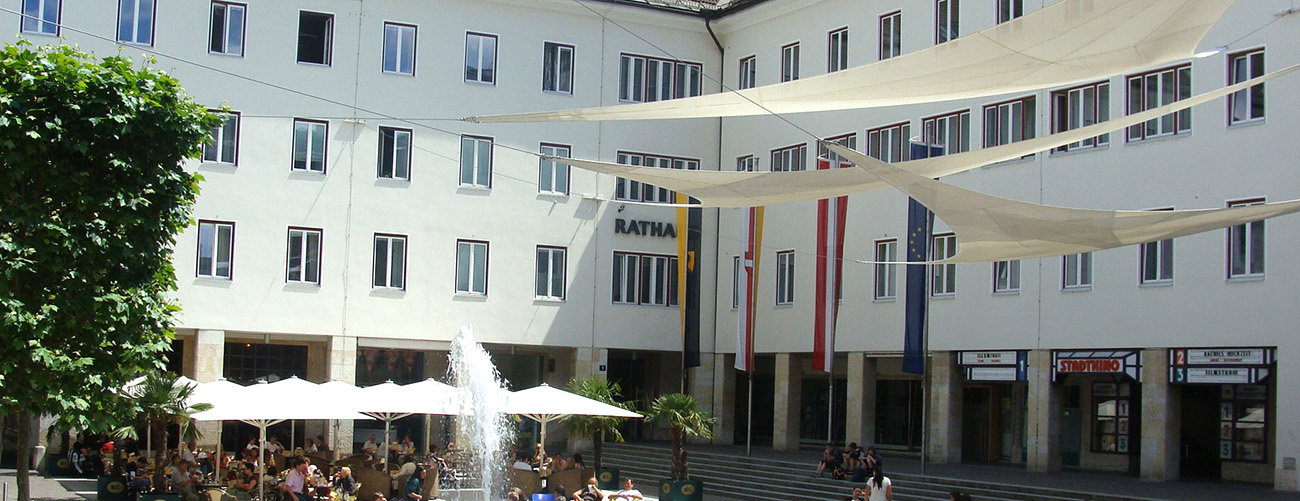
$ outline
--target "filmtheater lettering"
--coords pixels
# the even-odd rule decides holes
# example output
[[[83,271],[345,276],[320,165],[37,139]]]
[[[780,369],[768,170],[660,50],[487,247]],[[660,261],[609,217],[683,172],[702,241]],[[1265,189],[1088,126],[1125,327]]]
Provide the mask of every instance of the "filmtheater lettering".
[[[673,223],[661,222],[641,221],[619,218],[615,220],[615,234],[622,234],[657,237],[676,238],[677,234]]]

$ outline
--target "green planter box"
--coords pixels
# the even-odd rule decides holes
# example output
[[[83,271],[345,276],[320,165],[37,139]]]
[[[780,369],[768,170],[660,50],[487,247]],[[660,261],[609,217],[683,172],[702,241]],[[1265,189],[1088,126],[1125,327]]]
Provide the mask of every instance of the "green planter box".
[[[47,472],[50,477],[61,477],[80,476],[73,466],[71,460],[67,457],[62,455],[47,458]]]
[[[150,494],[140,494],[137,501],[181,501],[181,497],[179,494],[163,493],[154,493]]]
[[[620,470],[617,468],[601,468],[596,471],[596,479],[598,483],[598,488],[602,490],[616,490],[621,489],[620,480]]]
[[[127,480],[125,476],[99,476],[97,482],[97,501],[126,501],[129,497]]]
[[[660,482],[660,490],[659,497],[660,501],[702,501],[704,492],[702,480],[694,480],[678,481],[665,479]]]

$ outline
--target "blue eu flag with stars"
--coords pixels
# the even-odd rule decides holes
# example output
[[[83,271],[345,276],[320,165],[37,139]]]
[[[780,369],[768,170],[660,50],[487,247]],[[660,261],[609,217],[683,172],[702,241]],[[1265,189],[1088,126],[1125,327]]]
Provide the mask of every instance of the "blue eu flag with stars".
[[[906,269],[905,294],[905,334],[903,372],[915,374],[923,374],[925,365],[925,353],[923,340],[925,333],[928,266],[920,265],[907,265]],[[933,215],[924,205],[909,197],[906,261],[911,262],[923,262],[928,260],[929,248],[933,225]],[[911,159],[917,159],[942,154],[942,149],[921,144],[912,143],[911,148]]]

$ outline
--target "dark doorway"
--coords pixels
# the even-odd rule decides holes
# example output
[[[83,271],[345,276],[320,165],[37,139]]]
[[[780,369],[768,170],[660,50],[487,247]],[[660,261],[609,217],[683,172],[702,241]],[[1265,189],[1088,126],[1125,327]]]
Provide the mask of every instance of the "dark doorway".
[[[801,386],[800,440],[805,443],[823,444],[829,441],[844,444],[846,427],[845,421],[846,415],[847,379],[834,379],[833,391],[828,391],[829,380],[823,377],[815,379],[802,379]],[[828,425],[831,431],[828,435]]]
[[[752,439],[752,445],[771,446],[773,437],[774,395],[774,377],[770,374],[761,374],[751,370],[750,374],[753,378],[753,391],[754,401],[751,415],[749,404],[749,380],[742,376],[736,378],[735,389],[736,398],[734,439],[736,444],[745,444],[750,420],[753,420]]]
[[[879,380],[877,384],[876,407],[876,444],[914,449],[919,449],[921,444],[923,414],[922,403],[922,386],[920,380]]]
[[[985,386],[970,386],[963,389],[962,416],[962,462],[979,463],[996,461],[1000,456],[1000,451],[994,450],[998,444],[994,444],[995,430],[999,429],[997,414],[992,412],[994,395],[993,387]]]
[[[1216,418],[1219,414],[1219,387],[1212,385],[1183,385],[1181,397],[1180,464],[1180,475],[1185,478],[1220,479],[1219,434],[1219,422]]]

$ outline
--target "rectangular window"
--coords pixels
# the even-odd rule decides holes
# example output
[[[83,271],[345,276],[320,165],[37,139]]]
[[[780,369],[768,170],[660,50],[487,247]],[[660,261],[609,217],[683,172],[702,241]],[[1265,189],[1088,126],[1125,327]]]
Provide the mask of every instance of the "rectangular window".
[[[1092,251],[1083,253],[1063,256],[1063,263],[1062,286],[1063,290],[1086,290],[1091,289],[1092,285],[1093,255]]]
[[[831,164],[831,168],[849,167],[853,163],[826,148],[823,144],[818,143],[817,156],[818,162],[824,159]],[[856,141],[857,137],[855,133],[850,133],[843,135],[834,137],[826,138],[825,141],[852,149],[857,149]]]
[[[1109,120],[1109,82],[1099,82],[1052,93],[1052,133],[1059,133],[1092,125]],[[1053,149],[1058,152],[1108,145],[1109,141],[1109,134],[1100,135]]]
[[[1035,137],[1036,97],[1031,96],[1011,101],[1005,102],[984,107],[984,148],[1010,144]],[[1026,158],[1034,155],[1029,153]]]
[[[906,161],[910,159],[910,123],[904,123],[867,130],[867,155],[887,163]]]
[[[562,247],[537,246],[535,297],[543,299],[556,300],[565,300],[566,271],[566,249]]]
[[[544,49],[542,83],[542,87],[544,91],[568,94],[573,94],[573,86],[574,46],[550,42],[544,42]]]
[[[941,44],[959,37],[960,36],[959,23],[959,0],[935,0],[936,21],[935,44]]]
[[[932,297],[948,297],[955,295],[955,282],[956,264],[951,264],[931,265],[931,286],[930,293]],[[930,260],[940,260],[950,258],[956,255],[958,248],[957,238],[955,234],[933,235],[930,256]]]
[[[495,84],[496,80],[495,68],[496,64],[497,36],[470,32],[466,36],[465,65],[465,81],[491,84]]]
[[[616,181],[616,200],[638,201],[662,203],[675,203],[675,192],[667,189],[619,177]],[[665,156],[622,152],[618,152],[617,159],[618,164],[628,165],[686,170],[699,170],[699,161],[695,159],[678,158]]]
[[[1168,239],[1139,245],[1140,257],[1140,283],[1146,285],[1163,285],[1172,284],[1173,278],[1173,265],[1174,239]],[[1172,208],[1156,209],[1157,210],[1173,210]]]
[[[377,177],[383,179],[410,180],[410,171],[413,130],[387,127],[379,127],[379,147]]]
[[[1156,108],[1190,97],[1191,93],[1191,66],[1189,64],[1127,77],[1127,113],[1132,114]],[[1133,141],[1188,132],[1191,130],[1191,109],[1185,109],[1128,128],[1127,139]]]
[[[216,110],[208,110],[223,117],[223,122],[210,130],[209,140],[203,146],[203,161],[207,162],[222,163],[233,165],[237,163],[239,123],[239,114],[234,112],[228,113],[223,113]]]
[[[614,252],[613,290],[612,301],[617,304],[633,304],[667,306],[677,306],[677,258],[672,256],[618,252]]]
[[[486,295],[487,287],[488,259],[488,243],[480,241],[458,240],[457,245],[456,278],[456,293],[465,294]]]
[[[382,71],[388,73],[413,76],[415,70],[416,42],[417,30],[416,26],[392,23],[384,23],[384,39]]]
[[[197,268],[196,275],[200,277],[232,279],[232,272],[234,223],[200,220],[198,226],[199,231]]]
[[[781,69],[780,82],[786,82],[799,79],[800,49],[798,42],[781,47]]]
[[[829,33],[828,38],[828,73],[843,70],[848,68],[849,35],[848,27],[844,27]]]
[[[544,157],[552,157],[570,158],[572,147],[564,145],[542,143],[540,147],[540,153],[543,157],[539,159],[539,177],[538,186],[539,192],[560,195],[569,195],[569,182],[570,166],[563,164],[559,164]]]
[[[1265,118],[1265,97],[1264,84],[1261,83],[1240,91],[1233,93],[1228,99],[1229,125],[1261,119]],[[1265,68],[1263,48],[1229,56],[1229,85],[1240,83],[1264,75]]]
[[[801,144],[771,151],[771,172],[785,172],[802,171],[806,170],[807,160],[807,144]]]
[[[60,32],[60,26],[61,0],[23,0],[21,29],[22,33],[53,35],[57,36]]]
[[[636,55],[622,54],[620,60],[620,100],[628,102],[650,102],[677,98],[697,96],[701,94],[702,65],[698,63],[681,62]]]
[[[1023,16],[1023,0],[997,0],[997,23],[1003,23]]]
[[[901,11],[894,12],[882,15],[879,19],[879,60],[884,60],[901,55],[901,42],[902,38],[901,29]]]
[[[927,118],[922,120],[923,138],[924,143],[933,149],[937,148],[939,152],[933,156],[960,153],[970,150],[970,110],[961,111],[940,116]]]
[[[145,45],[152,45],[153,41],[155,10],[154,0],[119,0],[117,40],[121,42]]]
[[[242,4],[214,1],[211,6],[210,44],[209,49],[210,53],[243,57],[244,54],[245,18],[246,6]]]
[[[751,88],[756,86],[756,56],[750,56],[739,60],[738,85],[738,89],[741,90]]]
[[[1221,460],[1263,463],[1269,461],[1266,452],[1269,433],[1268,387],[1262,385],[1221,385],[1220,390],[1220,434],[1219,455]]]
[[[465,135],[461,139],[460,185],[485,188],[491,188],[492,158],[493,139]]]
[[[1263,278],[1265,271],[1265,220],[1261,220],[1240,225],[1228,228],[1228,279]],[[1228,207],[1235,207],[1264,204],[1263,198],[1230,202]]]
[[[753,155],[746,155],[737,158],[736,169],[739,172],[755,172],[758,168],[758,158]]]
[[[373,271],[372,287],[377,288],[396,289],[405,290],[405,281],[407,246],[407,240],[404,236],[376,234],[374,240]]]
[[[304,63],[330,65],[332,60],[332,47],[333,15],[306,11],[300,11],[300,16],[297,55],[297,62]]]
[[[288,233],[286,282],[319,285],[320,281],[321,262],[320,257],[322,232],[318,229],[298,228],[290,227]]]
[[[998,261],[993,263],[993,293],[1012,293],[1019,292],[1021,281],[1021,260],[1011,260],[1009,261]]]
[[[326,168],[326,142],[328,126],[327,122],[298,119],[294,119],[294,141],[292,170],[324,173]]]
[[[745,284],[742,284],[744,270],[741,266],[741,260],[739,255],[733,258],[733,276],[731,292],[731,309],[735,310],[739,308],[740,298],[740,293]]]
[[[776,305],[793,305],[795,298],[795,257],[793,251],[777,252]]]
[[[1092,452],[1122,454],[1129,454],[1130,450],[1131,427],[1132,417],[1130,413],[1133,398],[1130,383],[1097,382],[1092,384],[1093,419],[1092,424]]]
[[[881,264],[887,262],[897,262],[897,239],[875,241],[875,261],[879,262],[875,266],[874,293],[874,300],[896,300],[897,264]]]

